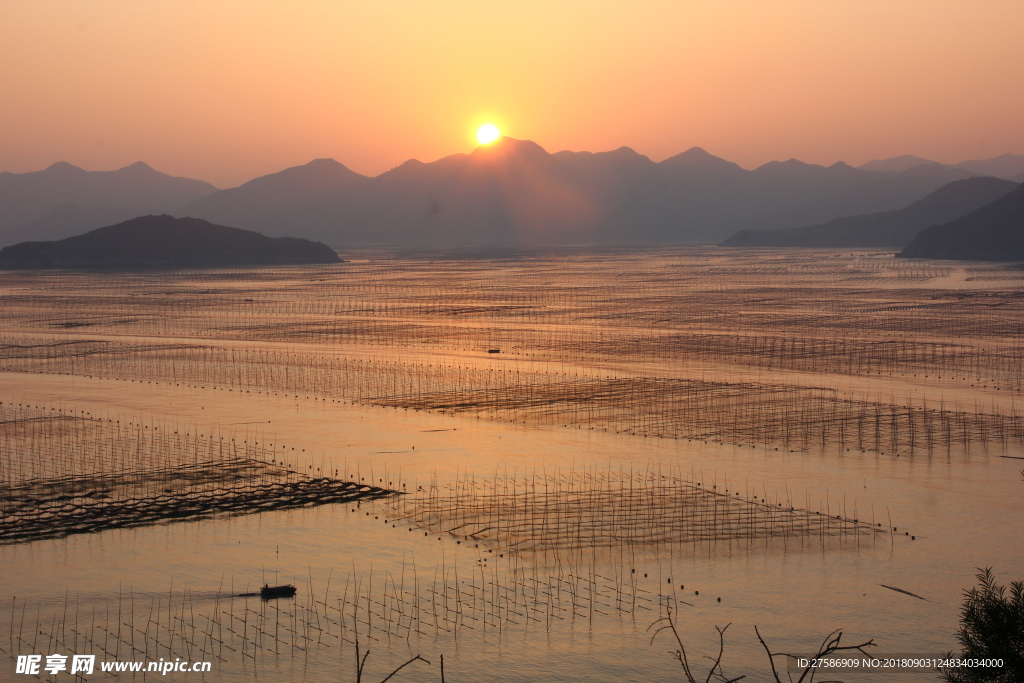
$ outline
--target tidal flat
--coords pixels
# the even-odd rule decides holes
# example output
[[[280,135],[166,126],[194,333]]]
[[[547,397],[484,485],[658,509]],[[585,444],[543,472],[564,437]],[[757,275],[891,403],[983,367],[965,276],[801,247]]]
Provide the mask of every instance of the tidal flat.
[[[876,652],[935,656],[953,650],[962,596],[979,567],[992,566],[1002,583],[1022,577],[1024,517],[1024,272],[1019,265],[898,259],[879,252],[676,248],[491,254],[352,252],[339,265],[152,272],[0,272],[0,567],[1,654],[95,654],[99,660],[210,660],[215,681],[378,681],[418,654],[392,681],[442,680],[453,681],[651,681],[681,676],[674,643],[655,623],[670,613],[695,669],[706,671],[726,624],[722,667],[729,676],[766,681],[770,667],[754,626],[774,650],[811,656],[827,633],[842,629],[845,645],[874,640]],[[264,601],[250,594],[264,584],[297,586],[295,598]],[[886,680],[936,680],[925,671]],[[877,680],[878,673],[853,673],[842,680]]]

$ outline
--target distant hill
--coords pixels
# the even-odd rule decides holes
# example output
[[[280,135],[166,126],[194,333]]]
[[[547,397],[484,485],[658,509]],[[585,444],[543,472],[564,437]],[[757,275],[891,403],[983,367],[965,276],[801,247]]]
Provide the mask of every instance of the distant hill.
[[[790,227],[824,222],[838,216],[900,208],[953,180],[972,176],[972,172],[935,165],[896,173],[864,171],[842,163],[824,167],[796,161],[772,162],[750,172],[697,147],[658,163],[626,147],[599,153],[562,151],[551,154],[532,141],[503,137],[493,144],[426,163],[412,159],[377,177],[363,178],[339,165],[316,170],[334,178],[301,197],[286,193],[225,190],[193,203],[184,213],[277,236],[300,233],[332,245],[383,244],[417,246],[543,246],[588,243],[676,243],[717,241],[746,227]],[[252,181],[250,187],[277,188],[285,180],[277,174]]]
[[[69,268],[79,269],[176,268],[252,265],[332,263],[341,261],[334,251],[322,244],[299,238],[271,238],[255,232],[217,225],[196,218],[177,218],[167,215],[152,215],[132,219],[119,224],[96,229],[84,234],[49,242],[24,242],[0,249],[0,268],[14,269]]]
[[[914,167],[926,164],[935,164],[936,162],[912,155],[902,155],[896,157],[880,160],[873,160],[858,167],[863,170],[886,172],[899,172],[907,170]]]
[[[948,222],[988,204],[1018,187],[1018,183],[988,176],[955,181],[947,184],[923,198],[902,209],[877,213],[839,218],[820,225],[778,230],[744,230],[722,242],[722,246],[744,247],[874,248],[901,248],[909,244],[921,230],[930,226]]]
[[[955,166],[966,169],[978,174],[983,175],[1011,179],[1024,176],[1024,155],[1010,154],[1004,154],[994,158],[961,162]]]
[[[1024,173],[1024,155],[1010,154],[1004,154],[997,157],[986,159],[965,161],[955,164],[938,164],[948,168],[953,168],[965,170],[977,175],[994,177],[1013,180],[1020,182]],[[926,164],[934,165],[939,163],[911,155],[903,155],[887,159],[870,161],[858,167],[864,170],[897,172],[911,169]]]
[[[720,158],[709,153],[701,147],[693,147],[685,151],[662,161],[658,165],[666,169],[676,169],[694,171],[706,173],[731,174],[736,177],[747,172],[737,164]]]
[[[926,228],[897,256],[908,258],[932,258],[966,260],[1011,261],[1024,260],[1024,184],[1014,191],[977,210],[948,223]]]
[[[25,234],[32,223],[62,206],[74,205],[85,210],[102,209],[118,212],[120,219],[141,214],[175,212],[218,189],[200,180],[173,177],[159,172],[140,162],[115,171],[87,171],[64,162],[58,162],[42,171],[17,174],[5,172],[0,174],[0,244],[8,244],[19,239],[43,237]],[[90,226],[76,224],[72,221],[62,223],[51,215],[48,225],[58,232],[45,235],[51,237],[66,229],[74,231],[65,234],[75,234]]]

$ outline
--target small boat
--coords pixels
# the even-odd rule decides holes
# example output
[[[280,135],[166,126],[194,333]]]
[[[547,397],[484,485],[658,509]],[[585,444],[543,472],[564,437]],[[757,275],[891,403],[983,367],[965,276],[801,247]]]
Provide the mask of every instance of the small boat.
[[[297,591],[296,587],[292,585],[270,586],[265,584],[260,591],[260,596],[265,600],[276,598],[291,597],[295,595]]]

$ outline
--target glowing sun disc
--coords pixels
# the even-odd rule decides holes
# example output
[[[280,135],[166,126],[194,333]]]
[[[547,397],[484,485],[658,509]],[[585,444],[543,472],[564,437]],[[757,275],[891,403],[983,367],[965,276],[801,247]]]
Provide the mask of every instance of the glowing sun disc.
[[[493,124],[488,123],[479,127],[476,134],[477,139],[480,144],[485,145],[497,140],[501,135],[500,130]]]

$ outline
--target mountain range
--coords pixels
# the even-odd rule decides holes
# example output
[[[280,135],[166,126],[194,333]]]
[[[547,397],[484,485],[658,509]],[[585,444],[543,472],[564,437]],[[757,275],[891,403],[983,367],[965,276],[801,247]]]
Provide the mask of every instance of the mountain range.
[[[412,160],[374,178],[359,177],[328,159],[263,178],[202,198],[186,209],[189,215],[276,235],[299,234],[336,246],[361,244],[442,245],[545,245],[575,243],[666,243],[714,241],[748,226],[785,227],[812,224],[848,214],[899,208],[951,181],[974,175],[967,170],[928,165],[899,172],[862,171],[840,162],[826,168],[797,161],[773,162],[750,171],[696,148],[657,163],[627,147],[601,153],[563,151],[551,154],[533,142],[504,138],[493,144],[428,163]],[[322,192],[297,198],[289,189],[297,176],[318,179]],[[255,211],[253,197],[262,194],[266,198]]]
[[[988,159],[966,161],[955,164],[939,164],[949,168],[957,168],[969,171],[975,174],[1013,180],[1017,182],[1024,182],[1024,155],[1004,154],[1000,156]],[[883,160],[874,160],[857,167],[864,170],[899,172],[923,165],[939,163],[911,155],[903,155]]]
[[[7,244],[28,239],[50,239],[69,236],[83,231],[142,214],[163,213],[170,209],[181,209],[200,198],[217,191],[216,187],[204,181],[175,177],[156,171],[141,161],[114,171],[86,171],[65,162],[58,162],[41,171],[18,174],[6,172],[0,173],[0,243]],[[69,230],[66,234],[54,234]]]
[[[550,153],[532,141],[504,138],[466,154],[454,154],[432,162],[410,160],[376,177],[363,176],[328,158],[254,179],[236,188],[220,190],[205,182],[167,176],[140,163],[112,172],[88,172],[61,162],[34,174],[0,173],[0,245],[32,239],[59,239],[141,214],[156,213],[195,217],[271,235],[309,237],[337,247],[372,244],[514,246],[567,244],[686,243],[718,241],[746,228],[778,229],[821,224],[844,216],[901,209],[951,182],[976,176],[989,167],[1015,172],[1018,157],[1011,155],[957,165],[886,160],[855,168],[842,162],[824,167],[792,159],[747,170],[696,147],[658,163],[626,147],[601,153],[563,151]]]

